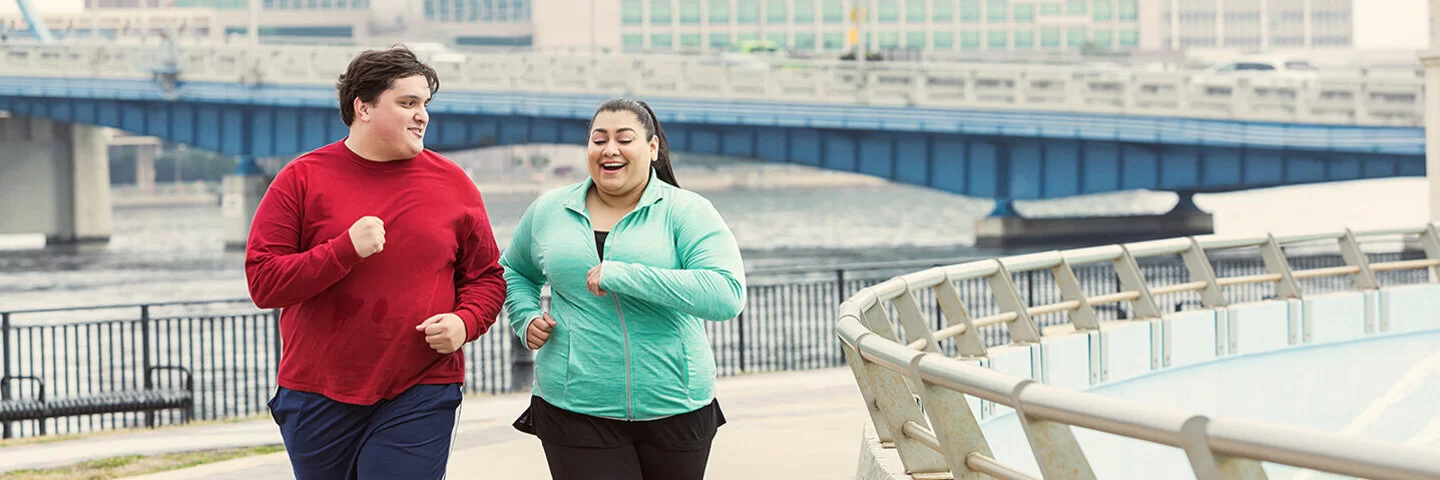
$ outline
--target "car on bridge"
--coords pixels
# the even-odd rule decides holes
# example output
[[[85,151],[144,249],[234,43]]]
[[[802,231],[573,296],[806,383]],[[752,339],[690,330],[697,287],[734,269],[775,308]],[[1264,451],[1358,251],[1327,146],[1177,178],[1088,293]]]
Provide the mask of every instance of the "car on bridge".
[[[1301,85],[1318,80],[1320,71],[1305,59],[1276,56],[1247,56],[1216,64],[1190,77],[1191,84],[1219,87],[1233,87],[1244,83],[1267,86]]]

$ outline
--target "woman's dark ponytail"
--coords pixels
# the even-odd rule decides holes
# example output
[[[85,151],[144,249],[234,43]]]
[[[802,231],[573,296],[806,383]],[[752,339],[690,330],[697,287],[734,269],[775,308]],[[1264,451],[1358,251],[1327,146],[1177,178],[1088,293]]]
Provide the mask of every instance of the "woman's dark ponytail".
[[[596,111],[596,115],[602,112],[611,111],[629,111],[637,116],[652,138],[659,137],[657,157],[653,163],[657,178],[679,188],[670,159],[668,141],[662,127],[650,106],[646,102],[636,99],[623,97],[607,101]],[[594,117],[592,115],[592,127]]]

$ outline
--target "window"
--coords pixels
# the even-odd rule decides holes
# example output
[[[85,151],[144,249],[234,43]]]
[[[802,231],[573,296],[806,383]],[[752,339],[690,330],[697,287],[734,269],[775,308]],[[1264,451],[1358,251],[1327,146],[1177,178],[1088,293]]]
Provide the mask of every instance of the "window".
[[[1109,29],[1096,29],[1091,32],[1092,39],[1097,45],[1108,48],[1113,46],[1113,31]]]
[[[1118,0],[1118,19],[1122,21],[1134,21],[1138,19],[1138,0]]]
[[[921,31],[919,32],[907,32],[905,35],[905,47],[912,49],[923,49],[927,47],[926,36],[925,32]]]
[[[680,35],[680,44],[682,47],[693,48],[700,47],[702,43],[701,35],[697,33],[685,33]]]
[[[1068,0],[1066,7],[1066,13],[1069,15],[1085,15],[1087,12],[1086,0]]]
[[[1044,28],[1040,30],[1040,43],[1042,48],[1059,48],[1061,41],[1061,32],[1059,28],[1055,28]]]
[[[846,46],[844,33],[838,32],[825,32],[822,37],[822,48],[826,50],[843,50]]]
[[[843,23],[846,16],[844,10],[843,0],[822,0],[822,18],[824,23],[831,24]]]
[[[636,50],[643,49],[643,36],[640,34],[626,34],[622,36],[622,44],[625,50]]]
[[[1015,23],[1033,23],[1035,12],[1035,6],[1031,4],[1016,4],[1013,8],[1013,16]]]
[[[795,0],[793,11],[794,22],[798,24],[810,24],[815,22],[815,7],[814,0]]]
[[[1118,40],[1119,38],[1119,45],[1123,47],[1133,47],[1138,46],[1138,31],[1131,29],[1127,29],[1123,30],[1120,30]]]
[[[673,22],[673,14],[670,0],[651,0],[650,7],[650,23],[653,25],[671,25]]]
[[[729,0],[709,0],[707,12],[708,22],[713,25],[719,24],[720,25],[728,24],[730,17],[730,4]]]
[[[782,32],[770,32],[766,34],[766,40],[776,45],[777,48],[784,49],[788,47],[788,41],[786,33]]]
[[[1086,27],[1073,27],[1068,29],[1067,34],[1067,46],[1077,48],[1085,46],[1085,45],[1088,40]]]
[[[651,47],[656,48],[668,48],[672,47],[673,35],[669,33],[659,33],[657,34],[652,34],[650,38]]]
[[[948,24],[954,22],[954,0],[932,0],[931,9],[931,17],[933,21],[937,23]]]
[[[1014,40],[1014,46],[1018,49],[1033,49],[1034,45],[1034,32],[1029,30],[1018,30],[1013,32]]]
[[[640,25],[643,21],[643,13],[641,0],[622,0],[621,11],[622,19],[622,23],[626,25]]]
[[[1113,9],[1112,0],[1093,0],[1092,8],[1093,10],[1093,19],[1099,21],[1108,21],[1113,19]]]
[[[980,0],[960,0],[960,21],[964,23],[976,23],[980,21],[981,17],[981,11]]]
[[[899,15],[899,5],[897,0],[886,0],[879,3],[876,15],[876,21],[883,23],[893,23],[898,21]]]
[[[886,32],[881,32],[879,35],[879,48],[895,48],[899,47],[899,38],[900,40],[899,32],[891,31]]]
[[[712,48],[718,48],[722,49],[728,47],[730,44],[730,38],[728,33],[711,33],[709,36],[709,46]]]
[[[816,35],[812,32],[796,32],[794,35],[794,49],[801,51],[812,51],[816,50]]]
[[[1063,12],[1063,8],[1062,4],[1050,3],[1038,5],[1039,16],[1060,16]]]
[[[987,7],[987,20],[991,23],[1005,23],[1008,19],[1008,2],[1005,0],[988,0]]]
[[[926,20],[926,0],[907,0],[905,4],[905,15],[907,23],[924,23]]]
[[[934,49],[943,50],[950,50],[954,48],[954,36],[953,32],[945,31],[932,32],[932,45]]]
[[[771,24],[783,24],[788,23],[787,0],[767,0],[765,5],[766,9],[765,17],[767,22]]]
[[[760,38],[759,34],[754,32],[750,32],[746,33],[741,33],[737,34],[736,39],[737,43],[752,42],[758,41]]]
[[[981,46],[981,36],[980,32],[970,31],[960,32],[960,39],[961,47],[966,50],[978,50]]]
[[[987,33],[987,44],[990,49],[1005,49],[1008,45],[1008,31],[991,31]]]
[[[758,22],[760,17],[760,9],[759,0],[737,0],[736,11],[736,21],[740,24],[754,24]]]
[[[701,19],[701,7],[700,0],[680,0],[679,9],[679,20],[681,24],[688,25],[692,25],[699,24]]]

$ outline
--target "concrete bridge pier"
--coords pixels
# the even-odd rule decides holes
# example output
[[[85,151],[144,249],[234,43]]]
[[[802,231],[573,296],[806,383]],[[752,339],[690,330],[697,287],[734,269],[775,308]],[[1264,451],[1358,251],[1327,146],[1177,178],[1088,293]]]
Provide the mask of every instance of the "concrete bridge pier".
[[[44,236],[46,243],[104,242],[109,240],[112,230],[107,131],[101,127],[52,121],[48,119],[25,117],[0,118],[0,235]]]
[[[235,172],[224,177],[222,184],[222,215],[224,219],[224,234],[225,250],[244,250],[247,241],[251,224],[260,201],[266,191],[271,180],[258,165],[254,156],[241,156]]]
[[[1026,218],[1019,215],[1011,199],[997,199],[995,209],[990,216],[976,221],[976,244],[980,247],[992,247],[1050,245],[1072,245],[1090,243],[1119,243],[1141,240],[1212,234],[1214,230],[1213,215],[1200,209],[1193,201],[1194,192],[1176,192],[1179,198],[1175,207],[1169,212],[1159,215],[1134,215],[1056,218]]]

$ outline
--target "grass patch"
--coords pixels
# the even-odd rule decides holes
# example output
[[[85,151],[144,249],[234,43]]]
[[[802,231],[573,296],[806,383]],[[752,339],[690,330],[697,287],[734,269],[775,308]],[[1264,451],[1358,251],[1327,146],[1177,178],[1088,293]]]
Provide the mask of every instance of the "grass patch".
[[[279,452],[285,450],[282,445],[197,451],[146,456],[142,455],[127,455],[87,461],[75,465],[42,469],[19,470],[0,474],[0,479],[13,480],[101,480],[135,476],[190,467],[244,457]]]
[[[121,429],[109,429],[75,434],[34,436],[8,439],[0,439],[0,449],[9,447],[50,443],[93,438],[101,438],[116,435],[128,435],[140,433],[163,432],[168,430],[188,428],[192,427],[238,423],[269,418],[269,414],[258,414],[241,417],[231,417],[212,420],[194,421],[181,425],[165,425],[154,428],[140,427]],[[31,420],[26,424],[34,424]]]

